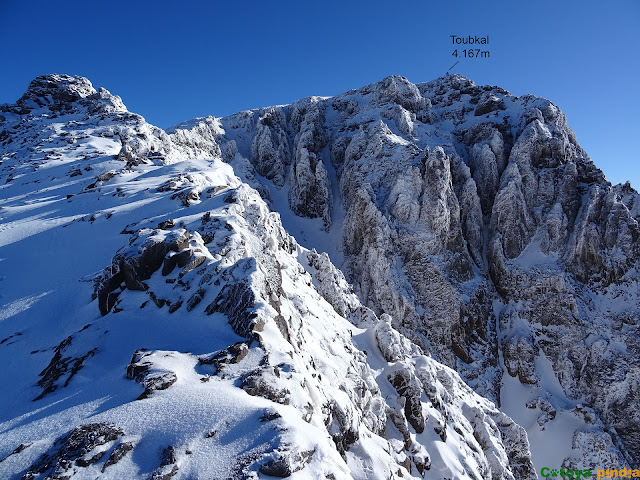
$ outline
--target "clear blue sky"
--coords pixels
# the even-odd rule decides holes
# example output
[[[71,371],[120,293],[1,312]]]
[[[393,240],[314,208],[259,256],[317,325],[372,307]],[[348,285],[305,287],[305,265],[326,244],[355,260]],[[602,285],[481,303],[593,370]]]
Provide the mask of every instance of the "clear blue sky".
[[[451,71],[463,74],[480,84],[500,85],[515,94],[531,93],[551,99],[565,111],[578,140],[613,183],[630,179],[637,190],[640,186],[639,128],[640,96],[637,80],[640,76],[640,0],[575,0],[501,1],[497,0],[383,1],[189,1],[175,2],[138,0],[101,2],[69,0],[63,2],[0,0],[0,103],[15,102],[35,75],[54,72],[82,75],[122,97],[129,110],[142,114],[150,122],[164,128],[197,116],[222,116],[244,109],[287,103],[309,95],[333,95],[380,80],[390,74],[402,74],[414,82],[428,81],[445,73],[454,62],[450,35],[490,35],[490,59],[465,59]]]

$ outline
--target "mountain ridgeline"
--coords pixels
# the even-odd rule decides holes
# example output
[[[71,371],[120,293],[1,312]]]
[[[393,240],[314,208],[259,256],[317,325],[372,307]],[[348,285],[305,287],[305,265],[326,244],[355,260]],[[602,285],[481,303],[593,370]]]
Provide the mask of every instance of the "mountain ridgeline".
[[[289,207],[296,215],[321,218],[325,228],[337,231],[344,260],[340,266],[364,305],[393,317],[393,326],[440,361],[457,370],[476,391],[499,403],[503,373],[537,388],[536,404],[550,395],[540,360],[549,361],[565,396],[594,409],[606,432],[592,428],[575,441],[611,445],[611,451],[637,465],[640,439],[637,397],[639,392],[638,325],[640,320],[638,279],[640,199],[629,184],[612,186],[580,147],[562,112],[550,101],[529,95],[515,97],[499,87],[477,86],[463,76],[448,75],[433,82],[415,85],[395,75],[378,83],[331,98],[308,98],[288,106],[244,112],[222,119],[202,119],[191,124],[217,123],[221,132],[214,137],[229,162],[268,197],[277,187],[289,188]],[[331,250],[320,237],[308,244],[320,250]],[[584,464],[589,458],[575,458],[570,461]]]
[[[629,184],[612,186],[581,148],[557,105],[533,95],[517,97],[498,87],[479,86],[459,74],[418,85],[398,75],[336,97],[310,97],[288,105],[191,120],[164,132],[126,109],[120,98],[80,77],[49,75],[36,78],[15,105],[0,105],[0,236],[1,272],[9,289],[0,352],[20,373],[5,411],[0,470],[19,478],[253,478],[272,477],[344,479],[432,478],[533,479],[542,466],[578,469],[640,466],[640,226],[640,196]],[[37,247],[37,232],[55,232],[47,259],[33,265],[56,274],[33,283],[12,259]],[[77,300],[61,318],[49,312],[71,295]],[[63,399],[66,405],[24,421],[20,418]],[[65,245],[78,242],[84,247],[72,253]]]

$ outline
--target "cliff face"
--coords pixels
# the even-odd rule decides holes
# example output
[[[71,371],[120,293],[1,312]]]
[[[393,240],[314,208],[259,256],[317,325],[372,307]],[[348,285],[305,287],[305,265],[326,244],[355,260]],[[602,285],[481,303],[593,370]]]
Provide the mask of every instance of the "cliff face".
[[[165,132],[127,110],[120,98],[80,77],[49,75],[37,78],[15,105],[0,105],[0,275],[2,384],[11,390],[3,401],[0,474],[28,478],[188,478],[216,470],[222,478],[371,478],[406,477],[536,478],[535,465],[585,469],[612,465],[639,466],[640,436],[637,398],[640,393],[639,196],[629,184],[611,186],[579,146],[561,111],[547,100],[531,96],[515,97],[499,87],[481,87],[457,74],[416,86],[398,75],[333,98],[311,97],[289,105],[192,120]]]
[[[377,312],[365,305],[327,255],[302,247],[284,228],[279,214],[270,210],[265,200],[290,202],[292,212],[313,217],[321,235],[343,226],[334,215],[344,196],[335,190],[336,168],[326,155],[333,139],[326,129],[326,99],[309,99],[285,110],[277,108],[236,116],[238,141],[225,140],[226,122],[211,118],[165,132],[126,110],[120,98],[80,77],[49,75],[37,78],[17,104],[0,106],[0,207],[0,267],[2,286],[0,380],[8,393],[1,398],[0,476],[4,478],[284,478],[371,479],[440,477],[513,480],[536,478],[525,430],[489,400],[474,392],[455,371],[426,355],[419,345],[430,346],[424,329],[413,334],[406,323],[416,307],[390,287],[365,297]],[[420,178],[439,179],[442,193],[422,187],[425,204],[448,211],[457,201],[445,169],[451,162],[443,150],[434,149]],[[421,222],[438,236],[424,243],[434,255],[448,256],[447,249],[464,246],[458,219],[435,223],[425,211]],[[384,254],[401,239],[362,184],[352,200],[387,229],[375,233],[383,244],[371,246],[372,254]],[[353,262],[374,233],[353,221]],[[461,253],[460,278],[472,279],[476,267]],[[407,311],[380,308],[387,302],[406,302]],[[380,268],[392,278],[397,272],[381,257]],[[367,282],[357,284],[361,294]]]
[[[308,246],[331,252],[363,303],[378,313],[391,315],[394,327],[446,365],[455,368],[476,391],[504,405],[542,443],[551,425],[570,424],[566,448],[552,459],[568,465],[596,465],[594,458],[638,466],[640,443],[637,414],[639,293],[638,277],[640,204],[637,192],[628,185],[611,186],[578,144],[561,111],[552,102],[532,96],[515,97],[499,87],[477,86],[462,76],[454,75],[416,86],[398,75],[333,98],[312,97],[288,106],[250,111],[221,119],[201,119],[191,122],[202,126],[217,122],[223,130],[208,139],[230,154],[225,159],[284,216],[284,225]],[[177,126],[174,135],[190,126]]]

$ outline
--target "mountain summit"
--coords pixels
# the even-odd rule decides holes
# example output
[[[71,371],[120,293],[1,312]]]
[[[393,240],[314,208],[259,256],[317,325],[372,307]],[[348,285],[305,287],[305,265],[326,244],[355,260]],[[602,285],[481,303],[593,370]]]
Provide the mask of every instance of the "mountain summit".
[[[126,109],[120,98],[80,77],[47,75],[36,78],[15,105],[0,105],[0,355],[4,365],[1,378],[7,392],[1,401],[0,472],[3,478],[306,478],[349,479],[428,478],[534,479],[541,467],[580,469],[639,467],[640,435],[637,398],[640,393],[639,196],[629,184],[612,186],[579,146],[561,111],[550,101],[529,95],[517,97],[498,87],[478,86],[462,75],[447,75],[429,83],[413,84],[400,75],[332,98],[310,97],[288,105],[191,120],[164,132]]]

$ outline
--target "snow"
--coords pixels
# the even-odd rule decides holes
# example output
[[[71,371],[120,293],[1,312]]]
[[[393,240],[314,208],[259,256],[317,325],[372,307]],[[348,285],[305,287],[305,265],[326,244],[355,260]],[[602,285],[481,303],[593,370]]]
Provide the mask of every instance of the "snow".
[[[330,219],[300,217],[291,211],[292,159],[279,158],[284,172],[256,170],[253,145],[260,118],[273,111],[288,120],[307,105],[326,107],[324,126],[334,140],[353,135],[351,165],[365,178],[376,208],[392,208],[416,225],[425,192],[413,185],[430,160],[446,159],[445,177],[459,174],[452,160],[456,147],[455,128],[470,128],[490,119],[498,124],[522,114],[523,105],[548,106],[541,98],[520,101],[499,93],[506,107],[481,116],[457,115],[459,105],[438,105],[439,122],[419,121],[405,103],[429,101],[418,92],[438,87],[434,84],[411,85],[400,77],[388,77],[386,87],[329,98],[314,97],[286,106],[242,112],[231,117],[194,119],[164,132],[125,110],[119,98],[99,92],[109,111],[89,115],[86,102],[74,102],[76,111],[49,116],[45,107],[24,118],[8,113],[5,127],[14,130],[14,144],[2,147],[0,198],[0,357],[0,381],[10,393],[0,398],[0,459],[0,478],[20,478],[61,436],[77,426],[103,422],[121,427],[125,435],[86,454],[107,453],[95,464],[73,470],[74,478],[149,478],[177,467],[176,479],[220,477],[268,478],[263,470],[268,463],[289,462],[290,478],[383,479],[394,477],[425,478],[518,478],[514,469],[524,465],[523,478],[534,478],[535,470],[527,470],[529,443],[535,468],[582,461],[602,441],[602,462],[614,449],[596,413],[565,393],[550,359],[535,345],[536,385],[526,385],[508,375],[501,350],[510,339],[548,340],[551,327],[541,336],[539,326],[518,315],[528,302],[493,303],[499,362],[468,381],[477,389],[501,376],[500,409],[468,387],[454,370],[440,364],[391,326],[400,322],[367,309],[338,269],[348,261],[345,244],[346,192],[351,188],[329,143],[313,153],[326,171]],[[109,284],[126,262],[188,233],[186,244],[164,256],[164,262],[186,254],[198,267],[151,272],[143,290],[133,290],[127,277],[120,287]],[[561,278],[561,258],[548,247],[547,238],[538,233],[508,267]],[[578,302],[576,308],[625,315],[639,295],[628,286],[590,294],[591,306]],[[400,251],[388,258],[397,309],[411,307],[399,301],[416,296]],[[82,368],[55,379],[55,390],[44,395],[41,374],[57,352],[73,361],[84,357]],[[474,265],[455,291],[435,286],[436,295],[457,295],[465,305],[486,285],[482,266]],[[627,352],[627,343],[604,329],[602,334],[588,333],[584,345],[606,344],[608,355]],[[243,296],[224,312],[226,287],[246,288],[254,299],[245,312]],[[436,250],[440,224],[416,227],[410,232]],[[135,449],[103,472],[109,452],[130,441]],[[106,283],[116,298],[102,317],[95,296]],[[127,368],[142,348],[147,369],[133,380]],[[160,466],[162,451],[173,446],[176,462]],[[431,306],[411,303],[420,318],[433,314]],[[430,347],[424,332],[402,331]],[[500,315],[513,312],[509,325],[500,330]],[[593,314],[595,326],[606,326],[606,318]],[[247,355],[233,359],[233,346],[239,346]],[[392,232],[376,225],[379,241]],[[448,190],[432,204],[446,206]],[[282,138],[289,143],[297,133],[287,129]],[[369,142],[363,128],[372,129],[376,141]],[[524,125],[510,125],[514,139]],[[196,290],[201,300],[187,311]],[[30,444],[23,452],[10,455],[20,444]],[[334,99],[354,114],[343,115]],[[387,183],[389,174],[398,180],[392,189]],[[227,360],[221,363],[203,361],[218,356]],[[153,381],[168,382],[155,391]],[[542,123],[541,134],[553,135]]]
[[[171,217],[175,223],[193,230],[205,212],[224,219],[239,231],[248,253],[262,248],[248,228],[253,224],[248,209],[252,202],[261,209],[257,195],[247,190],[249,202],[231,206],[222,201],[228,189],[187,205],[156,189],[175,178],[189,178],[185,185],[196,186],[202,194],[209,186],[225,185],[243,195],[244,189],[229,166],[218,160],[191,160],[163,166],[143,165],[103,182],[99,188],[85,191],[93,176],[74,182],[48,177],[46,186],[14,180],[2,195],[1,266],[3,281],[2,331],[15,333],[0,350],[3,384],[12,386],[12,394],[0,399],[0,455],[5,456],[21,444],[31,444],[22,454],[10,456],[0,464],[0,476],[13,476],[38,460],[60,434],[80,424],[105,422],[122,428],[126,434],[119,442],[135,442],[135,452],[101,473],[103,461],[77,471],[76,478],[144,478],[156,471],[158,454],[169,445],[179,446],[179,478],[193,478],[212,471],[223,478],[235,474],[240,459],[266,458],[263,453],[289,445],[318,452],[306,468],[292,475],[292,479],[332,473],[338,478],[385,478],[393,462],[387,440],[360,426],[361,438],[350,448],[345,464],[337,453],[319,414],[306,423],[298,413],[308,401],[319,411],[328,398],[347,409],[354,399],[343,390],[328,390],[326,386],[360,381],[359,368],[373,368],[377,370],[375,388],[383,388],[392,408],[397,408],[396,394],[386,378],[390,371],[377,346],[373,329],[359,329],[339,316],[311,285],[337,277],[339,289],[348,289],[346,282],[333,274],[326,278],[306,261],[309,251],[298,246],[296,256],[282,258],[284,297],[280,297],[282,316],[303,319],[299,334],[306,341],[304,350],[296,353],[282,338],[274,322],[267,323],[263,332],[264,348],[253,348],[241,363],[227,367],[221,378],[197,360],[243,339],[234,333],[222,314],[205,315],[200,305],[189,314],[171,314],[148,303],[146,292],[126,291],[119,299],[120,312],[101,317],[91,296],[91,280],[128,238],[120,233],[125,228],[141,228]],[[79,355],[94,347],[98,349],[68,385],[33,403],[40,390],[34,384],[52,354],[52,347],[69,334],[73,342],[65,354]],[[265,398],[249,396],[237,386],[238,379],[260,368],[266,351],[295,382],[280,380],[292,392],[290,405],[278,405]],[[173,372],[178,379],[173,386],[136,402],[141,386],[124,376],[133,351],[145,347],[155,375]],[[426,445],[433,445],[434,470],[462,471],[454,459],[465,455],[463,446],[446,445],[433,433],[415,438]],[[87,160],[95,173],[111,170],[114,161],[104,156]],[[259,420],[267,409],[281,414],[284,430]],[[352,334],[357,345],[368,353],[360,367],[353,363]],[[155,274],[147,283],[153,292],[166,288],[166,282]],[[300,376],[309,360],[318,376]],[[154,242],[163,241],[167,235],[158,233],[147,238]],[[210,262],[218,262],[221,256],[207,254]],[[326,256],[322,268],[333,268]],[[194,231],[195,246],[201,237]],[[114,448],[115,442],[99,448]],[[354,295],[349,301],[359,303]]]
[[[106,156],[80,157],[87,150],[119,151],[112,139],[93,137],[78,149],[63,146],[56,149],[60,159],[39,160],[37,170],[24,177],[13,175],[14,180],[2,188],[0,238],[2,291],[0,313],[3,333],[16,334],[1,349],[3,383],[11,386],[11,393],[0,400],[1,456],[5,455],[22,443],[33,443],[21,457],[12,456],[0,464],[0,476],[6,479],[35,461],[61,433],[80,423],[106,422],[119,424],[127,433],[125,439],[140,442],[136,463],[127,457],[101,478],[134,478],[151,474],[156,465],[148,461],[169,444],[183,443],[194,451],[193,457],[185,456],[180,465],[186,477],[205,471],[231,474],[236,458],[262,446],[261,437],[271,438],[270,427],[257,421],[268,401],[248,396],[228,381],[201,382],[195,355],[176,352],[189,351],[202,354],[220,349],[240,339],[220,317],[189,316],[180,321],[165,312],[139,308],[146,295],[132,292],[124,302],[131,307],[113,318],[101,317],[91,300],[91,284],[78,280],[91,277],[109,262],[114,252],[127,240],[120,233],[126,225],[148,218],[180,217],[186,208],[167,194],[159,195],[151,190],[180,174],[201,172],[204,184],[239,185],[231,169],[220,161],[189,161],[164,167],[148,166],[115,177],[90,193],[85,188],[98,175],[121,165]],[[73,393],[56,392],[35,403],[37,374],[49,362],[52,347],[68,334],[97,344],[98,354],[73,378]],[[166,366],[176,371],[179,379],[175,393],[133,402],[141,387],[124,377],[122,365],[127,366],[133,351],[143,346],[158,351],[167,349],[172,361]],[[63,172],[74,166],[92,169],[69,182]],[[222,424],[228,434],[205,440],[205,433]],[[93,478],[101,473],[97,466],[91,466],[77,478]],[[14,163],[20,170],[28,164]]]

